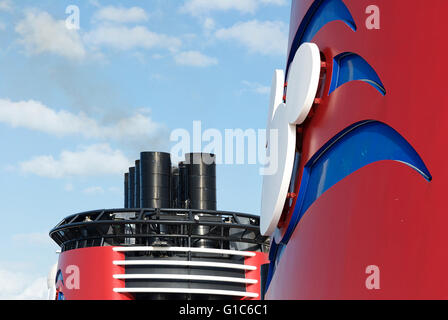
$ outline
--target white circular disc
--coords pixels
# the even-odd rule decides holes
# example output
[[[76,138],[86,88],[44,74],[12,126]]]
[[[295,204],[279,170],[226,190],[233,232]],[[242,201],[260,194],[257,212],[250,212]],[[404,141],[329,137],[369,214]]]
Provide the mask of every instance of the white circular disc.
[[[272,235],[276,228],[282,213],[289,188],[295,157],[296,133],[296,126],[288,123],[286,108],[286,104],[280,104],[270,125],[270,130],[277,129],[278,135],[278,139],[270,139],[268,144],[267,157],[271,158],[263,177],[262,196],[260,225],[261,233],[266,236]],[[271,133],[268,130],[267,135]]]
[[[300,125],[305,121],[314,102],[319,83],[321,66],[320,52],[316,44],[310,43],[304,43],[299,48],[289,69],[286,105],[283,101],[284,72],[276,70],[273,79],[271,90],[270,108],[268,117],[267,134],[267,159],[270,159],[270,163],[265,171],[263,180],[260,227],[262,235],[270,236],[275,232],[285,204],[290,184],[295,158],[296,136],[296,125]],[[278,133],[278,139],[271,140],[270,133],[271,129],[276,129]]]
[[[273,119],[277,110],[278,106],[282,104],[283,102],[284,89],[285,79],[284,71],[277,69],[274,73],[272,80],[270,97],[270,101],[266,129],[268,133]],[[271,135],[267,134],[266,139],[266,143],[268,147],[270,136]]]
[[[273,119],[278,106],[283,103],[283,99],[285,79],[284,70],[277,69],[274,73],[272,80],[270,98],[268,118],[266,129],[267,128],[268,130]]]
[[[299,125],[303,123],[307,117],[314,102],[316,96],[320,78],[321,64],[320,52],[318,46],[313,43],[304,43],[299,48],[295,55],[294,59],[290,66],[288,75],[287,88],[286,103],[289,123]]]

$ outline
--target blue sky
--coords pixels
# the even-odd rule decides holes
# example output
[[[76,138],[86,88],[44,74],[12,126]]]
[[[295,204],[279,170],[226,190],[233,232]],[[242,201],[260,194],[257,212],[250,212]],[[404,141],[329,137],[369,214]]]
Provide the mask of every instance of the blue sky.
[[[50,268],[57,260],[56,247],[48,237],[48,231],[65,216],[85,210],[123,207],[123,174],[143,150],[169,151],[173,143],[169,141],[170,131],[181,128],[191,131],[195,120],[201,120],[203,129],[265,129],[270,83],[274,69],[283,69],[285,64],[290,5],[288,0],[260,0],[106,1],[24,0],[16,1],[0,0],[0,151],[0,192],[2,199],[0,206],[2,230],[0,242],[0,298],[37,298],[45,295],[45,278]],[[218,209],[259,214],[262,178],[259,174],[259,165],[223,165],[218,167]],[[66,7],[76,4],[80,10],[80,30],[68,30],[65,24]]]

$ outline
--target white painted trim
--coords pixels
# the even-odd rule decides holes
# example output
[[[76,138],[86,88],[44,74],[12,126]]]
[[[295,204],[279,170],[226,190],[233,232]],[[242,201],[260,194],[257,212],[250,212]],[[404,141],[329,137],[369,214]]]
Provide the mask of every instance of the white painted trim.
[[[150,251],[157,251],[180,252],[184,252],[203,253],[224,254],[231,255],[253,257],[257,254],[253,252],[219,249],[198,248],[184,247],[158,247],[148,246],[146,247],[142,246],[138,247],[137,245],[132,247],[114,247],[112,251],[121,252],[127,252]]]
[[[251,279],[240,278],[230,277],[208,276],[200,275],[192,275],[170,274],[117,274],[113,275],[114,280],[115,279],[125,280],[130,279],[158,279],[181,280],[188,280],[207,281],[224,282],[241,283],[250,284],[257,284],[259,280]]]
[[[113,288],[114,292],[119,293],[173,293],[196,294],[201,294],[218,295],[235,296],[256,298],[260,296],[256,293],[236,291],[220,290],[199,289],[177,288]]]
[[[241,264],[221,263],[213,262],[191,261],[164,260],[114,260],[113,263],[115,265],[161,265],[188,266],[203,267],[226,268],[234,269],[247,270],[252,271],[257,270],[257,267],[255,266]]]

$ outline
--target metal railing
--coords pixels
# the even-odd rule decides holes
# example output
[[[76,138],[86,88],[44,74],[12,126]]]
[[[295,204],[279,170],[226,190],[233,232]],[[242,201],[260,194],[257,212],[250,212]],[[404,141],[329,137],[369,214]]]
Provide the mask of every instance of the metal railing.
[[[50,233],[50,237],[60,246],[63,251],[88,247],[105,246],[141,246],[203,248],[216,249],[224,249],[242,251],[266,251],[268,245],[266,237],[261,236],[259,229],[259,217],[249,214],[221,211],[216,211],[185,209],[112,209],[85,212],[69,216],[60,222]],[[190,256],[194,250],[189,250],[186,254]]]

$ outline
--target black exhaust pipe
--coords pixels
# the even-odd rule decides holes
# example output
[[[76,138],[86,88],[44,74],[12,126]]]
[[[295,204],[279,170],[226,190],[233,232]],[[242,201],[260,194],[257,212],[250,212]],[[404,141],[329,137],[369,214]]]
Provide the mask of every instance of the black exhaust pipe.
[[[135,189],[134,193],[135,195],[134,204],[134,208],[141,208],[140,186],[141,177],[140,172],[140,160],[136,160],[135,163]]]
[[[129,208],[129,194],[128,190],[129,186],[129,173],[125,173],[124,178],[124,208]]]
[[[216,185],[216,158],[214,154],[196,153],[186,154],[186,162],[188,169],[188,192],[190,203],[190,208],[202,210],[217,210]]]
[[[155,152],[142,152],[140,160],[140,175],[141,179],[140,184],[140,188],[141,208],[171,208],[171,159],[169,153]]]
[[[135,202],[135,167],[130,167],[132,168],[129,168],[128,189],[128,201],[129,207],[127,208],[134,208]]]

